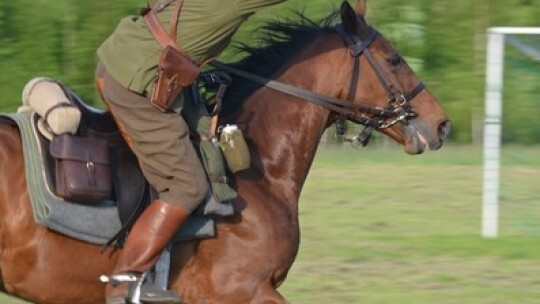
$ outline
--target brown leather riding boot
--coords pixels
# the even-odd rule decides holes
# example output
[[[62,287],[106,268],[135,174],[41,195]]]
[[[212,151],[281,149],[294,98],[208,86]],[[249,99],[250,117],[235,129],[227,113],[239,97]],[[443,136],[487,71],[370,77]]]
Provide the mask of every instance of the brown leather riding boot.
[[[161,200],[156,200],[142,213],[141,217],[137,220],[128,236],[122,252],[120,254],[112,277],[119,275],[133,275],[137,277],[146,272],[153,266],[161,253],[174,235],[190,214],[187,210],[180,206],[167,203]],[[126,303],[127,289],[128,283],[124,282],[117,284],[112,283],[107,284],[106,291],[106,304],[117,304]],[[151,303],[181,303],[177,300],[175,301],[165,295]],[[168,292],[169,297],[172,292]]]

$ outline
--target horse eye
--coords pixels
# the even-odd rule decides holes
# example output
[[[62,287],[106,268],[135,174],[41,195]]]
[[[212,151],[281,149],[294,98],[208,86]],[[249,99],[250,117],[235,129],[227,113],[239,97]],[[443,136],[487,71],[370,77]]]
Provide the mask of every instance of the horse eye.
[[[403,63],[404,63],[404,61],[402,57],[398,54],[394,54],[394,55],[387,59],[387,61],[390,65],[395,66],[397,66]]]

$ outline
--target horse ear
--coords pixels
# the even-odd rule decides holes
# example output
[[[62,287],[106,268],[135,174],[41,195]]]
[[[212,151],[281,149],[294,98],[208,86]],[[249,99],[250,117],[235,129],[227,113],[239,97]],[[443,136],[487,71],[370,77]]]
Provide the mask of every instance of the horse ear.
[[[367,6],[367,0],[359,0],[356,6],[355,10],[358,15],[364,17],[366,16]]]
[[[340,8],[340,16],[343,23],[343,24],[347,30],[353,33],[354,33],[358,32],[359,26],[359,19],[355,11],[347,1],[343,1]]]

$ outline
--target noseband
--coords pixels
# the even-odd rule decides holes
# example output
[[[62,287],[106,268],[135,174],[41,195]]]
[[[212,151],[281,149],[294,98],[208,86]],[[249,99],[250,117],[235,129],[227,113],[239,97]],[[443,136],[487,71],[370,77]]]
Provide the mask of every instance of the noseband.
[[[398,123],[408,124],[408,120],[417,116],[409,102],[425,89],[425,85],[421,81],[412,91],[405,93],[400,93],[395,87],[392,82],[383,71],[382,67],[376,60],[368,48],[379,34],[374,28],[370,27],[368,34],[364,40],[359,35],[349,32],[342,24],[338,24],[334,29],[342,38],[348,47],[350,54],[355,60],[347,100],[326,96],[288,84],[272,80],[234,68],[218,61],[208,63],[217,68],[246,79],[256,82],[263,86],[288,94],[322,106],[340,115],[336,124],[338,135],[344,136],[345,130],[345,120],[351,121],[365,126],[359,135],[347,140],[356,146],[363,146],[367,145],[373,131],[377,129],[386,129]],[[371,107],[355,103],[356,93],[359,80],[360,66],[360,58],[363,53],[373,69],[387,93],[388,98],[386,107]]]

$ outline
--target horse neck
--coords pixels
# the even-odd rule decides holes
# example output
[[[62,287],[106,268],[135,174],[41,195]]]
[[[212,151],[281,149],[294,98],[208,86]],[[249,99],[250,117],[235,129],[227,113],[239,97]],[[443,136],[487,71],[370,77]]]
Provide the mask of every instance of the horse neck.
[[[277,198],[296,210],[300,193],[315,155],[319,142],[328,124],[330,111],[322,107],[308,102],[264,87],[248,98],[237,120],[241,124],[247,125],[246,136],[252,147],[253,166],[251,172],[251,180],[255,180],[260,183]],[[349,75],[340,71],[347,53],[342,50],[335,49],[322,53],[320,49],[312,49],[303,53],[288,69],[284,70],[276,80],[329,96],[337,96],[348,88]]]

